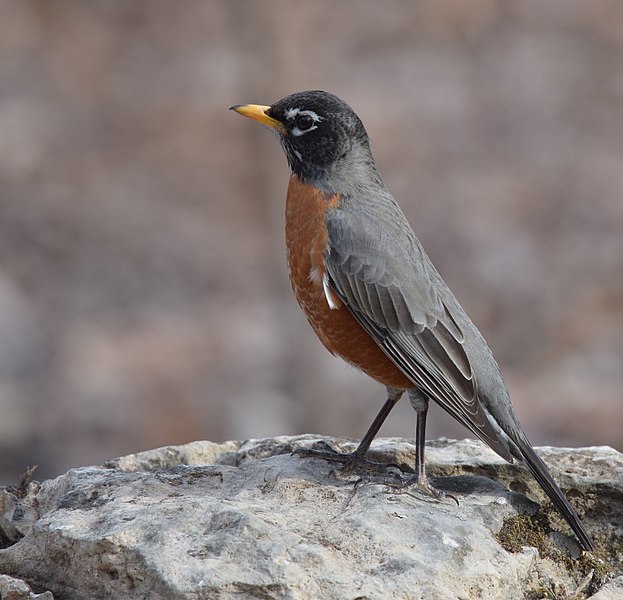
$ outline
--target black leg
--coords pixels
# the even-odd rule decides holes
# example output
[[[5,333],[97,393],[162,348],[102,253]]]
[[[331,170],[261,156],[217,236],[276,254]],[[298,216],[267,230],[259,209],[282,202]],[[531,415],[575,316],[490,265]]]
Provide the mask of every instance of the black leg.
[[[429,402],[428,398],[416,390],[409,390],[409,399],[413,408],[416,412],[415,453],[415,474],[411,479],[410,483],[427,485],[425,469],[425,439],[426,421]]]
[[[409,399],[416,413],[415,452],[415,474],[403,484],[407,487],[414,486],[438,499],[445,497],[450,498],[459,504],[457,498],[438,489],[428,482],[425,466],[425,438],[426,422],[429,400],[427,396],[417,390],[409,390]],[[392,487],[396,487],[392,483]]]
[[[354,454],[363,457],[366,453],[382,425],[391,411],[402,395],[403,391],[387,387],[387,398],[381,409],[377,415],[355,451]]]
[[[302,457],[314,457],[333,462],[339,462],[344,464],[344,470],[348,471],[355,466],[359,466],[385,469],[388,465],[368,461],[365,456],[373,440],[392,409],[403,394],[403,390],[398,390],[393,388],[387,387],[387,398],[381,409],[377,415],[356,449],[351,453],[340,453],[336,451],[327,444],[323,443],[323,449],[300,449],[293,452]]]

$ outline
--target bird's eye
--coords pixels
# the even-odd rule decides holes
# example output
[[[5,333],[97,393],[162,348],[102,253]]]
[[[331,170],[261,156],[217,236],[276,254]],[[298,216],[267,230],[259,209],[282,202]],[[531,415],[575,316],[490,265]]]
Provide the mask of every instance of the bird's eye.
[[[295,120],[295,125],[300,131],[304,131],[310,129],[314,123],[314,119],[310,115],[306,114],[299,114]]]

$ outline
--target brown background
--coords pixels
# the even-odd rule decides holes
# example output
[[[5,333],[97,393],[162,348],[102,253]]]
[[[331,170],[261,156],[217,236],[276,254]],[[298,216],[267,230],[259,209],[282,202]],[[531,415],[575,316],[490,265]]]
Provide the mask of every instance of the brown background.
[[[220,440],[304,432],[361,436],[383,400],[383,388],[324,352],[289,292],[283,246],[283,202],[288,171],[281,151],[269,132],[227,111],[234,102],[270,103],[295,90],[321,88],[336,92],[355,108],[368,128],[379,167],[435,263],[493,347],[523,423],[534,443],[562,445],[610,444],[623,450],[623,4],[617,0],[496,2],[492,0],[362,1],[88,1],[1,1],[0,40],[0,481],[12,482],[28,463],[40,465],[39,478],[125,453],[198,439]],[[414,419],[406,401],[396,409],[381,434],[412,436]],[[467,434],[437,410],[431,415],[429,436]]]

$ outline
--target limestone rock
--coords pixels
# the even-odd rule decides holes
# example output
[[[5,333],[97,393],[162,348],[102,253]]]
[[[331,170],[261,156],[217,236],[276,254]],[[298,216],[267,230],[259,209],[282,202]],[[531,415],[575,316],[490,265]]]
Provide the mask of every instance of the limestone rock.
[[[615,579],[605,584],[590,600],[621,600],[623,597],[623,576],[620,576]]]
[[[553,532],[548,532],[549,509],[534,516],[539,506],[520,492],[527,491],[542,500],[527,470],[508,465],[478,442],[438,440],[427,446],[429,471],[437,486],[458,499],[459,506],[448,497],[439,501],[413,490],[400,491],[384,484],[377,475],[337,472],[336,465],[320,459],[290,455],[293,450],[310,447],[320,438],[303,436],[223,443],[197,442],[183,446],[163,448],[113,460],[103,466],[72,469],[56,479],[4,489],[0,498],[0,572],[22,579],[39,592],[50,591],[57,600],[113,598],[133,599],[238,599],[243,598],[298,599],[501,599],[575,596],[580,599],[589,597],[621,567],[623,507],[623,455],[607,447],[568,450],[548,448],[539,450],[582,515],[599,548],[596,558],[579,554],[577,545],[560,522],[552,518]],[[413,461],[412,445],[399,439],[379,439],[372,445],[372,458],[408,467]],[[515,531],[514,553],[499,541],[503,531]],[[339,450],[353,450],[354,444],[343,440],[329,440]],[[44,595],[9,595],[5,598],[52,598]],[[594,600],[609,599],[607,585]],[[508,530],[508,525],[522,519],[523,527]],[[607,584],[617,593],[620,579]]]
[[[22,580],[5,575],[0,575],[0,600],[54,600],[52,595],[49,591],[38,594],[33,593],[30,587]]]

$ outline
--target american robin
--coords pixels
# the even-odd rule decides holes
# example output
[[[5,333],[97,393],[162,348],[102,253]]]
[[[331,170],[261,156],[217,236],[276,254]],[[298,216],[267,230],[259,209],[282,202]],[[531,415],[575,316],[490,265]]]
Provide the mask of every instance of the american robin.
[[[269,106],[248,104],[230,107],[236,112],[270,127],[278,136],[291,170],[286,201],[286,242],[290,280],[297,299],[319,339],[330,352],[341,357],[387,387],[387,400],[350,459],[362,459],[389,412],[406,390],[417,416],[415,474],[409,483],[427,486],[424,461],[425,427],[429,399],[437,403],[508,462],[519,461],[527,467],[575,533],[584,549],[592,549],[591,541],[576,512],[533,449],[514,412],[507,389],[491,350],[433,265],[400,208],[381,180],[371,153],[367,132],[356,113],[338,97],[323,91],[307,91],[290,95]]]

